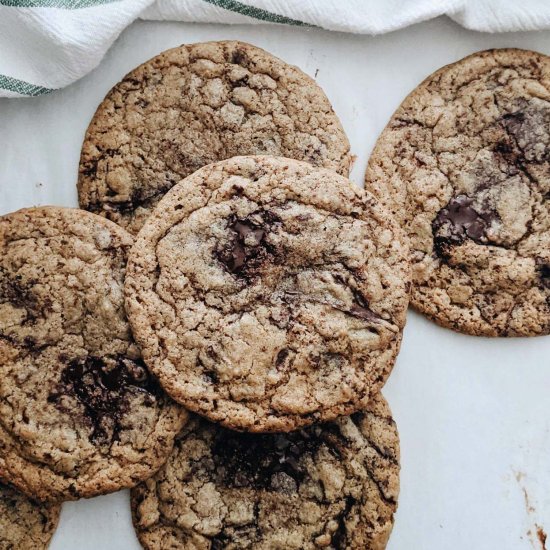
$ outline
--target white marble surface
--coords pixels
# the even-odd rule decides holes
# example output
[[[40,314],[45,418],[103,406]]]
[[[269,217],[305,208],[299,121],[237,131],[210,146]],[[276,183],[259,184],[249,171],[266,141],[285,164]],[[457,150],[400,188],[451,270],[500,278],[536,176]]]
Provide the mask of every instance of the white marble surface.
[[[384,391],[391,405],[400,430],[402,449],[402,484],[399,510],[389,550],[544,550],[536,535],[537,525],[550,534],[550,338],[493,340],[458,335],[435,325],[410,312],[403,347],[393,374]],[[91,74],[65,90],[37,99],[0,100],[0,213],[35,204],[77,205],[75,185],[81,139],[95,108],[111,86],[136,65],[164,49],[186,42],[232,38],[250,41],[301,67],[324,87],[342,121],[358,158],[351,178],[360,185],[368,156],[381,129],[404,96],[420,81],[438,67],[482,48],[512,46],[530,48],[550,54],[550,32],[490,35],[467,31],[442,18],[376,38],[309,30],[264,26],[244,27],[138,22],[124,32],[99,67]],[[64,505],[60,525],[50,549],[54,550],[139,549],[131,524],[127,491],[117,494]]]

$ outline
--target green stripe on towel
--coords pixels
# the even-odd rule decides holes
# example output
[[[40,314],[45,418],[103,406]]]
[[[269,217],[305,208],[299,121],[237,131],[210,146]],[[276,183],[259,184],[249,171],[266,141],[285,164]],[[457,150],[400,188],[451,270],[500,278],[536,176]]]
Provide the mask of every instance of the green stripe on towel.
[[[293,19],[252,6],[243,3],[236,0],[202,0],[208,3],[227,10],[267,22],[284,24],[307,27],[313,27],[315,26],[305,22]]]
[[[37,96],[49,93],[55,90],[39,86],[4,75],[0,75],[0,88],[14,92],[22,95],[31,96]]]

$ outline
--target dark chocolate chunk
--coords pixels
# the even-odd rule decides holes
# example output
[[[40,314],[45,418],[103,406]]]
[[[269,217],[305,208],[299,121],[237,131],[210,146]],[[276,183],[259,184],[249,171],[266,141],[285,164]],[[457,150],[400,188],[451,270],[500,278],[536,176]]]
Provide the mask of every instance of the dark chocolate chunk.
[[[241,87],[246,87],[248,84],[249,78],[248,76],[244,76],[244,77],[233,82],[232,81],[232,85],[234,88]]]
[[[219,380],[218,374],[213,370],[205,370],[204,372],[204,376],[207,382],[211,383],[212,384],[216,384]]]
[[[525,113],[520,110],[514,112],[503,115],[502,119],[506,125],[513,133],[517,133],[517,131],[521,128],[524,123],[526,119]]]
[[[247,52],[242,49],[235,49],[232,53],[231,57],[230,62],[234,64],[243,65],[247,62],[248,58]]]
[[[471,206],[475,200],[465,195],[458,195],[450,200],[446,207],[440,210],[432,224],[434,239],[435,251],[439,256],[444,257],[449,246],[461,244],[468,238],[473,240],[479,244],[488,244],[487,231],[493,220],[497,219],[497,213],[491,210],[476,210]]]
[[[210,539],[211,546],[211,550],[222,550],[229,547],[232,548],[253,548],[250,543],[258,540],[259,536],[257,523],[255,523],[242,526],[226,526],[221,532]],[[258,513],[256,510],[255,517],[257,517]]]
[[[233,216],[229,220],[228,228],[233,235],[226,247],[216,250],[217,259],[225,266],[227,270],[235,275],[245,277],[251,276],[266,259],[275,253],[273,248],[266,240],[266,236],[272,229],[273,225],[281,221],[273,212],[262,211],[250,214],[247,218],[239,219]]]
[[[517,153],[515,149],[512,144],[503,140],[498,142],[494,147],[494,152],[495,152],[506,158],[516,158]]]
[[[210,539],[211,545],[211,550],[223,550],[232,539],[222,531],[216,536]]]
[[[283,348],[283,349],[279,351],[276,358],[275,365],[277,367],[281,367],[285,362],[290,352],[290,350],[286,348]]]
[[[104,210],[108,207],[107,211],[115,211],[122,214],[127,213],[131,213],[139,207],[151,207],[155,201],[164,195],[176,183],[173,181],[167,181],[163,185],[153,192],[144,192],[143,187],[138,187],[133,190],[130,198],[125,201],[116,201],[104,200],[100,203],[94,203],[87,206],[86,208],[95,212]]]
[[[85,163],[83,163],[80,169],[80,174],[85,177],[90,178],[95,178],[97,174],[98,165],[98,161],[96,159],[92,161]]]

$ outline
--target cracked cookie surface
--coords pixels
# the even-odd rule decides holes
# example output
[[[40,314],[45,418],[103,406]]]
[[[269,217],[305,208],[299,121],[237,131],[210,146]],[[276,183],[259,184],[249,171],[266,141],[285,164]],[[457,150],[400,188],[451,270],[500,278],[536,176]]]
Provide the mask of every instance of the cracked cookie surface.
[[[163,468],[154,477],[132,489],[132,506],[134,525],[141,543],[147,550],[174,549],[285,549],[308,550],[317,548],[379,550],[385,547],[392,528],[399,490],[399,445],[397,429],[385,400],[377,393],[364,411],[326,423],[283,434],[250,434],[231,431],[194,416],[177,440],[174,451]]]
[[[368,165],[365,184],[401,222],[409,235],[413,270],[412,305],[441,325],[474,335],[497,336],[528,336],[550,334],[550,57],[530,51],[505,49],[480,52],[439,70],[428,78],[405,99],[378,140]]]
[[[98,109],[87,131],[81,155],[78,188],[81,207],[103,215],[135,234],[159,200],[175,184],[202,166],[238,155],[270,155],[294,158],[332,169],[344,175],[348,174],[351,161],[348,139],[325,94],[312,79],[296,67],[287,64],[260,48],[237,41],[226,41],[184,45],[162,53],[131,72],[110,91]]]
[[[334,172],[289,159],[261,157],[237,157],[202,168],[172,189],[149,217],[130,253],[126,281],[126,305],[132,329],[147,364],[170,395],[191,410],[232,428],[253,431],[284,431],[354,412],[383,384],[391,371],[400,342],[408,302],[409,266],[401,229],[371,196]]]
[[[0,476],[30,495],[43,500],[65,500],[105,493],[134,485],[157,470],[168,455],[175,436],[182,426],[187,414],[167,397],[145,367],[131,335],[124,308],[123,285],[127,254],[133,242],[132,236],[115,224],[99,216],[75,209],[44,207],[18,211],[0,218]]]
[[[48,547],[50,540],[54,533],[58,522],[61,506],[57,504],[45,504],[36,502],[10,487],[0,483],[0,550],[44,550]]]

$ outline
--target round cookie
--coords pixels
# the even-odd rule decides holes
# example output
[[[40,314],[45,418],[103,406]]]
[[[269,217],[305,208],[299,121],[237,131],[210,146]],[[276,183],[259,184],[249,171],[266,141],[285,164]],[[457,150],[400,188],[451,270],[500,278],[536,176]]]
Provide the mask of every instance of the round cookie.
[[[382,386],[392,368],[401,337],[408,300],[409,271],[408,254],[401,229],[372,197],[335,172],[290,159],[260,157],[237,157],[202,168],[173,188],[161,201],[140,232],[129,256],[125,285],[128,316],[145,361],[167,392],[186,407],[230,428],[254,431],[286,431],[353,412]]]
[[[326,96],[316,82],[296,67],[289,65],[260,48],[242,42],[225,41],[184,45],[164,52],[135,69],[110,91],[98,109],[86,133],[81,156],[78,186],[81,207],[107,217],[136,234],[146,218],[167,190],[202,166],[238,155],[255,155],[262,154],[294,158],[332,169],[344,175],[348,174],[351,162],[348,139]]]
[[[132,236],[115,224],[99,216],[75,209],[44,207],[19,211],[0,218],[0,476],[24,492],[41,500],[63,500],[94,496],[134,485],[154,473],[168,456],[175,437],[186,419],[186,413],[166,396],[144,366],[126,318],[123,299],[123,282],[127,254],[133,242]]]
[[[370,550],[381,550],[385,547],[392,528],[399,490],[399,443],[397,429],[384,398],[376,394],[364,411],[323,424],[284,434],[251,434],[231,431],[195,416],[182,432],[168,461],[156,475],[132,490],[132,506],[134,525],[141,543],[146,550],[177,549],[265,549],[306,550],[318,548]]]
[[[412,305],[442,326],[475,335],[494,336],[527,336],[550,334],[550,58],[535,52],[511,49],[480,52],[439,70],[428,78],[405,99],[380,137],[370,159],[365,184],[401,222],[409,235],[413,273]]]
[[[58,522],[61,506],[57,504],[42,504],[34,501],[10,487],[0,483],[0,550],[45,550],[48,546]]]

